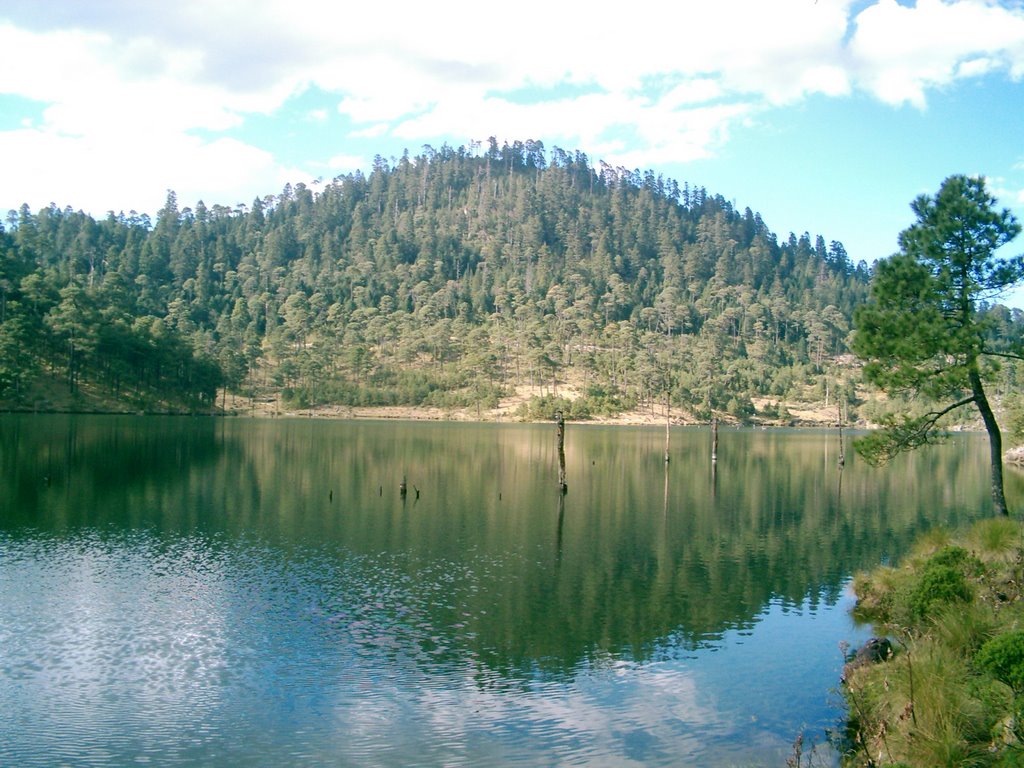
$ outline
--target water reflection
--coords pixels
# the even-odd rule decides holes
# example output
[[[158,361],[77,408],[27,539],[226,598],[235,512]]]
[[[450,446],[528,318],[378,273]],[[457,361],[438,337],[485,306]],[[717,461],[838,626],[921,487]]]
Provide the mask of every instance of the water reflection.
[[[838,641],[851,636],[842,590],[852,571],[901,554],[921,527],[984,515],[987,473],[974,438],[908,457],[887,472],[867,469],[848,452],[845,470],[837,472],[834,435],[722,430],[714,476],[705,431],[674,431],[671,464],[665,464],[658,430],[569,426],[566,446],[569,496],[559,494],[553,428],[522,426],[41,417],[3,420],[0,461],[8,493],[0,497],[0,706],[17,715],[0,729],[0,762],[34,766],[66,761],[111,766],[158,755],[162,763],[266,764],[268,757],[283,763],[428,764],[611,762],[626,764],[779,764],[790,740],[805,726],[821,731],[836,715],[827,694],[839,671]],[[397,490],[403,476],[411,489],[404,501]]]

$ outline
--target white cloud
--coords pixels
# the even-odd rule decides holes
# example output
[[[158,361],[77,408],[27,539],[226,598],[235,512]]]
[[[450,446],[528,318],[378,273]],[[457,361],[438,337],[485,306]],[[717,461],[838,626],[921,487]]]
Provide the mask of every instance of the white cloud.
[[[451,689],[427,688],[416,693],[421,710],[430,714],[422,723],[408,726],[425,728],[425,741],[433,731],[440,732],[447,743],[470,743],[480,731],[501,734],[510,722],[542,723],[545,748],[571,763],[569,751],[563,753],[558,744],[585,743],[591,755],[612,757],[615,765],[640,766],[644,762],[624,748],[625,735],[642,733],[648,746],[658,751],[673,749],[682,763],[690,764],[701,756],[703,747],[697,735],[711,733],[735,737],[744,727],[761,739],[767,735],[746,723],[730,722],[713,695],[699,687],[701,681],[680,665],[672,662],[640,665],[603,659],[595,664],[582,684],[568,687],[555,682],[534,682],[529,689],[512,696],[500,685],[495,691],[481,685],[479,672]],[[552,761],[538,749],[538,739],[525,739],[515,745],[516,756],[537,763]],[[382,717],[383,712],[371,712],[352,729],[361,735],[380,730],[385,723],[393,724],[395,719]],[[602,703],[613,693],[617,703],[613,712]],[[682,730],[695,734],[691,739],[679,739]],[[498,755],[493,759],[500,763],[505,755]]]
[[[22,123],[22,129],[0,133],[0,154],[6,161],[0,191],[4,205],[28,202],[32,208],[53,202],[100,214],[109,209],[154,212],[162,205],[167,189],[175,189],[183,202],[204,198],[216,202],[252,199],[255,194],[279,190],[286,181],[304,178],[299,171],[279,165],[270,153],[217,134],[242,124],[245,116],[281,102],[280,87],[271,87],[265,94],[235,93],[195,80],[203,59],[199,52],[164,47],[147,38],[135,38],[126,45],[103,33],[80,31],[28,32],[0,23],[0,69],[22,73],[0,85],[0,89],[46,103],[41,122]],[[214,137],[203,140],[195,131],[212,132]]]
[[[722,85],[716,80],[704,77],[698,77],[679,84],[672,88],[660,101],[661,105],[670,109],[715,101],[723,95]]]
[[[189,170],[188,185],[209,184],[228,195],[247,184],[297,173],[263,149],[240,143],[250,115],[277,115],[290,97],[312,87],[336,96],[337,112],[353,125],[350,137],[433,141],[494,135],[565,142],[629,167],[707,157],[719,149],[737,122],[815,94],[838,98],[862,90],[890,104],[927,105],[928,90],[996,71],[1024,78],[1024,8],[981,0],[919,0],[913,7],[886,0],[866,4],[852,0],[682,0],[674,4],[636,0],[627,12],[608,13],[580,0],[560,4],[523,0],[514,10],[462,0],[446,3],[442,11],[433,5],[343,4],[326,0],[307,3],[300,12],[284,0],[203,2],[188,0],[173,6],[113,0],[102,4],[69,1],[41,4],[12,0],[0,21],[0,70],[18,74],[0,82],[0,90],[45,104],[41,119],[0,135],[0,152],[30,149],[38,155],[9,164],[0,183],[0,201],[37,188],[37,178],[77,207],[115,184],[127,194],[163,193]],[[500,95],[531,90],[553,95],[525,105]],[[332,117],[326,109],[305,109],[304,118],[324,123]],[[569,98],[563,86],[581,86],[586,95]]]
[[[5,158],[3,190],[5,205],[28,203],[33,210],[53,202],[101,215],[108,210],[154,213],[162,206],[168,189],[174,189],[183,205],[192,205],[197,200],[230,205],[280,190],[289,181],[305,180],[308,175],[296,169],[280,167],[268,153],[232,139],[222,138],[208,142],[183,134],[165,134],[154,139],[150,135],[124,136],[62,136],[41,130],[32,129],[0,133],[0,156]],[[9,178],[18,182],[8,187]]]
[[[1021,185],[1003,177],[986,177],[986,186],[990,194],[996,198],[998,204],[1002,207],[1018,207],[1024,204],[1024,189]],[[1017,166],[1014,170],[1024,170],[1024,166]]]
[[[1012,71],[1024,66],[1024,12],[978,0],[960,0],[956,2],[921,0],[913,7],[900,6],[895,0],[881,0],[859,14],[850,49],[862,85],[884,101],[896,105],[908,102],[919,107],[925,106],[927,89],[948,84],[958,77],[974,76],[1001,66]]]
[[[981,57],[964,61],[959,63],[956,68],[956,78],[970,78],[982,76],[994,70],[997,66],[997,62],[990,58]]]
[[[354,138],[367,139],[379,138],[388,134],[391,129],[391,125],[386,122],[380,122],[352,131],[350,135]]]

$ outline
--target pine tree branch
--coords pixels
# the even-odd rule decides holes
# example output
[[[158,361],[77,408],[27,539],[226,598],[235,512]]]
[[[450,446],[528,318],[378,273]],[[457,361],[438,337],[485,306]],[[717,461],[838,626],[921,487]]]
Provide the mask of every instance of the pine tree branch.
[[[883,465],[900,453],[925,445],[939,443],[945,436],[936,426],[940,419],[951,412],[976,401],[976,397],[972,395],[936,411],[932,411],[918,417],[902,416],[891,416],[882,420],[883,428],[854,442],[855,449],[868,463],[874,466]]]
[[[991,356],[1015,360],[1024,360],[1024,353],[999,352],[987,350],[983,350],[982,355]]]
[[[957,409],[976,401],[976,397],[972,395],[969,397],[950,405],[939,411],[930,412],[925,416],[930,417],[935,417],[929,419],[933,426],[940,418]]]

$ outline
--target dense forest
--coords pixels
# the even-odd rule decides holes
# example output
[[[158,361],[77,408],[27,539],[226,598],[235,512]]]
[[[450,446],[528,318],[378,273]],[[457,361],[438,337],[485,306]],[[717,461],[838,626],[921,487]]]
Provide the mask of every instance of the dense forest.
[[[526,416],[542,416],[557,405],[576,418],[669,402],[699,419],[718,413],[738,418],[781,418],[778,401],[820,398],[857,405],[857,374],[846,353],[853,309],[867,298],[871,271],[865,262],[853,265],[841,243],[805,234],[780,241],[750,208],[740,211],[723,197],[655,174],[591,164],[587,156],[529,141],[500,145],[492,139],[487,146],[424,148],[418,156],[376,160],[369,175],[358,172],[310,186],[299,184],[246,205],[181,207],[172,191],[153,222],[147,215],[110,213],[102,221],[68,208],[11,211],[0,231],[0,397],[8,407],[47,408],[45,382],[58,382],[66,395],[92,393],[137,409],[213,410],[222,391],[253,398],[274,396],[293,408],[323,405],[419,405],[489,408],[520,384],[541,387]],[[1024,329],[1021,312],[992,307],[993,332],[1010,338]],[[570,401],[558,396],[570,383],[583,396]]]

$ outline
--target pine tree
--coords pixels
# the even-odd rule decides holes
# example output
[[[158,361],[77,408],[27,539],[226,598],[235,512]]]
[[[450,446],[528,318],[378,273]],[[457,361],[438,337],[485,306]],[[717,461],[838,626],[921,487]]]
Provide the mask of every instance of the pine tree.
[[[859,451],[870,461],[879,463],[904,450],[931,443],[940,437],[940,418],[971,403],[977,407],[989,435],[993,504],[998,514],[1008,514],[1003,488],[1001,434],[983,384],[996,370],[994,355],[1024,359],[1024,348],[995,351],[987,337],[988,321],[981,311],[984,303],[1024,279],[1024,256],[997,258],[995,251],[1014,239],[1022,228],[1008,209],[998,210],[982,179],[956,175],[946,179],[935,197],[922,195],[911,204],[918,221],[899,235],[901,253],[879,264],[872,286],[872,301],[857,311],[854,350],[865,362],[865,378],[891,393],[909,393],[943,405],[919,417],[906,415],[890,418],[882,431],[859,442]]]

